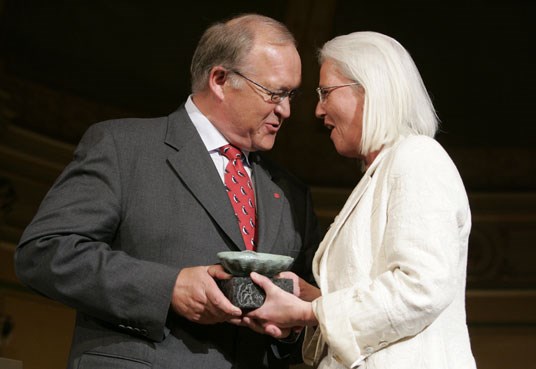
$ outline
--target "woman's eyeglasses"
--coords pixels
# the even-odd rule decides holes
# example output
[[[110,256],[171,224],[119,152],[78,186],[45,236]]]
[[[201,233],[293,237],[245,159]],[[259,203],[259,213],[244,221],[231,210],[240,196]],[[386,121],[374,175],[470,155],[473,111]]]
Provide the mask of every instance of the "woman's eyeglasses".
[[[324,87],[320,87],[316,88],[316,91],[318,95],[319,100],[322,104],[324,102],[329,94],[336,89],[344,87],[356,85],[360,85],[358,82],[356,82],[351,83]]]

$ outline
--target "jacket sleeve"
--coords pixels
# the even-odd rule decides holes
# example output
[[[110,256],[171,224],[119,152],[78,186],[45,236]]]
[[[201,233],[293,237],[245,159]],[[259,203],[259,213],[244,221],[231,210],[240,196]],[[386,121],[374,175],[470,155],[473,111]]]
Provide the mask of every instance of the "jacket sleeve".
[[[39,293],[113,325],[126,332],[141,335],[160,342],[164,337],[164,326],[169,307],[172,290],[178,271],[167,266],[133,257],[123,251],[112,249],[117,229],[122,220],[121,187],[122,176],[113,136],[106,128],[107,124],[97,124],[87,131],[75,152],[73,161],[67,166],[45,197],[36,215],[23,234],[15,254],[16,273],[21,281]]]

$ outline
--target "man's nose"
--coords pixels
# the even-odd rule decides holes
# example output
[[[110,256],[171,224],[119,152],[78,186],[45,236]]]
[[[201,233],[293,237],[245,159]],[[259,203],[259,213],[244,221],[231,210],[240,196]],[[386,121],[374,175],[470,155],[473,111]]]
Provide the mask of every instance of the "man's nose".
[[[276,105],[275,110],[278,115],[285,119],[289,117],[291,113],[290,100],[287,98],[282,101]]]

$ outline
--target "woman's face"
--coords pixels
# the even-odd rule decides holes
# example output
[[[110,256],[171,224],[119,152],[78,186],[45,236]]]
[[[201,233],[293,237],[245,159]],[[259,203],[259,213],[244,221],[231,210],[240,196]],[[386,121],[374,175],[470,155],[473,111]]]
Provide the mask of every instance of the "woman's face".
[[[362,158],[360,151],[363,119],[364,91],[362,87],[358,85],[353,85],[331,89],[329,87],[348,84],[355,82],[343,76],[338,70],[332,61],[328,60],[322,64],[320,70],[319,87],[324,88],[328,87],[327,92],[323,100],[318,102],[315,112],[316,116],[324,121],[324,126],[331,131],[330,137],[338,153],[343,156],[351,158]]]

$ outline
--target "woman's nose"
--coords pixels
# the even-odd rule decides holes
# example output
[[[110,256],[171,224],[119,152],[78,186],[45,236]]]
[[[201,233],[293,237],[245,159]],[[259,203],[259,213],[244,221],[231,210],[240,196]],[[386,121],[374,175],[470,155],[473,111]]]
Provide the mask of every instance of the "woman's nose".
[[[315,109],[315,115],[316,117],[321,119],[326,115],[325,111],[323,107],[323,105],[319,100],[318,102]]]

